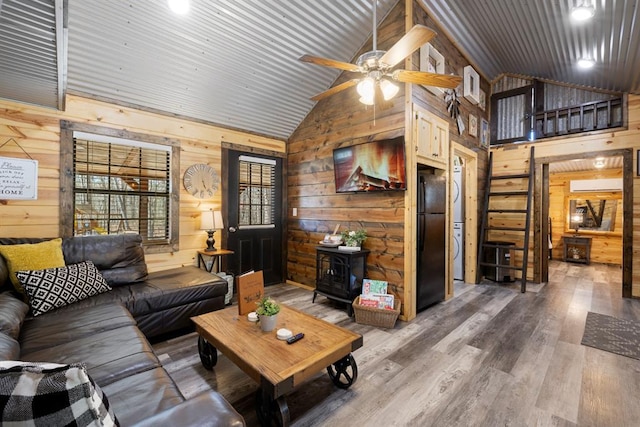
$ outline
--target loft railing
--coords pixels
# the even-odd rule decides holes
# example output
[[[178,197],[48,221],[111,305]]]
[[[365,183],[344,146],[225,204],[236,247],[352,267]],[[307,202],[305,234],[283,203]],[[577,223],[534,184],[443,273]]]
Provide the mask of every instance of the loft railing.
[[[622,97],[608,100],[585,103],[577,106],[567,107],[535,113],[535,139],[545,138],[575,133],[619,127],[623,125],[623,112]]]

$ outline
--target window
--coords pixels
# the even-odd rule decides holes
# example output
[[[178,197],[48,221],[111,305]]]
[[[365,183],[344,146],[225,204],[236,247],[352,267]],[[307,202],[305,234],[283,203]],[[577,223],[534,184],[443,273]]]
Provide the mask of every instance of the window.
[[[239,161],[239,202],[238,211],[239,227],[244,228],[255,228],[274,227],[275,197],[275,170],[276,162],[273,160],[247,156],[240,156]]]
[[[62,145],[69,145],[61,150],[63,163],[67,165],[65,169],[71,172],[65,181],[68,188],[67,200],[62,206],[68,205],[68,209],[60,214],[64,224],[63,235],[81,235],[135,233],[141,235],[146,249],[155,248],[159,252],[168,247],[177,247],[177,204],[171,201],[177,199],[178,190],[172,179],[172,169],[178,149],[171,145],[157,143],[118,137],[78,130],[63,131]]]

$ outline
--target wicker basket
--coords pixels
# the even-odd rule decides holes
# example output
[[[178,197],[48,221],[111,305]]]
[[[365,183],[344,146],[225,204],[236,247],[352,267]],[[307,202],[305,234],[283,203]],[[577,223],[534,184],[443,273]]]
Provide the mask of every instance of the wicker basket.
[[[357,296],[352,305],[355,315],[355,319],[357,323],[375,326],[385,328],[393,328],[400,313],[401,303],[397,295],[394,300],[394,309],[392,310],[369,307],[360,305],[360,296]]]

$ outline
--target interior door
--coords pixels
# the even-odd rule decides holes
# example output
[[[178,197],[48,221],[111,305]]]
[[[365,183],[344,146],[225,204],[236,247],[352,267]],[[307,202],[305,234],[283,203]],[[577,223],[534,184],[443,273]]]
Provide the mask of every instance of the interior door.
[[[282,158],[246,153],[227,149],[226,161],[222,163],[227,165],[225,176],[227,204],[225,210],[227,221],[226,246],[235,253],[227,257],[227,269],[236,275],[252,270],[263,271],[265,285],[281,283],[283,279],[282,244],[283,240],[282,209],[283,187]]]

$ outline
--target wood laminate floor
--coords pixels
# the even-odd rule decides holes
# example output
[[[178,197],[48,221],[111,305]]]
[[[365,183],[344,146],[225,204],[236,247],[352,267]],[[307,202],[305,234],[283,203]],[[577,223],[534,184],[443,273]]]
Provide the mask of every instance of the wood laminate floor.
[[[338,306],[322,297],[311,303],[312,292],[288,285],[269,286],[266,291],[277,300],[353,330],[364,335],[364,346],[353,353],[359,369],[358,381],[347,391],[335,388],[324,371],[288,395],[292,426],[368,426],[372,425],[427,426],[640,426],[640,361],[581,345],[587,311],[591,311],[640,322],[640,301],[621,298],[621,268],[598,264],[590,266],[551,261],[549,283],[531,287],[532,291],[521,295],[517,286],[456,284],[456,297],[423,311],[411,322],[397,322],[395,329],[388,330],[357,324]],[[202,368],[197,354],[196,333],[154,344],[154,350],[187,399],[211,388],[223,394],[245,418],[249,427],[257,423],[252,401],[257,385],[221,354],[213,373]]]

